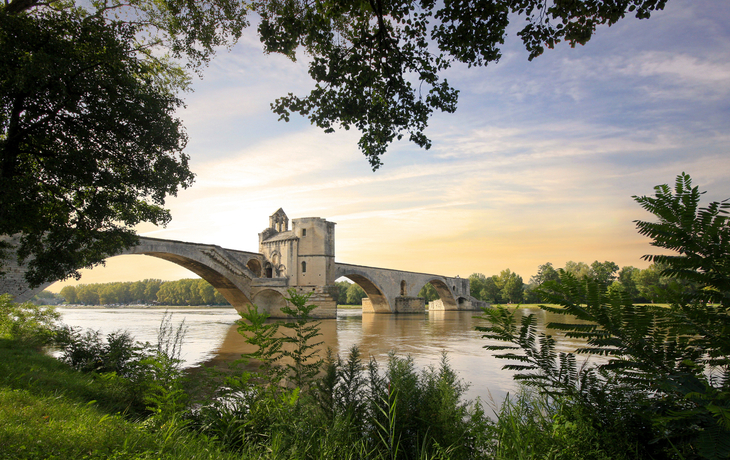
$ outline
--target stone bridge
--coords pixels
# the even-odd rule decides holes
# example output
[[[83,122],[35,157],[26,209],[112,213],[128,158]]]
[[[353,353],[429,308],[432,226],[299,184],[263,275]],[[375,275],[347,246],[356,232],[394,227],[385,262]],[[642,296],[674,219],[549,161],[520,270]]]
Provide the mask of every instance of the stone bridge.
[[[419,312],[424,311],[425,303],[423,298],[418,297],[418,293],[427,283],[431,283],[439,295],[440,299],[430,304],[430,308],[441,310],[465,310],[478,309],[483,303],[471,297],[470,292],[469,279],[456,278],[437,275],[394,270],[339,263],[335,263],[336,273],[336,278],[345,277],[361,286],[368,296],[363,302],[363,312],[386,313],[396,313]]]
[[[318,218],[293,219],[290,231],[288,216],[280,209],[270,217],[269,227],[259,234],[259,253],[227,249],[214,245],[141,237],[138,245],[117,254],[138,254],[151,256],[170,261],[188,269],[207,281],[221,293],[240,312],[253,303],[273,317],[282,317],[281,307],[286,305],[287,289],[310,294],[310,303],[318,305],[312,315],[321,318],[336,318],[336,300],[331,294],[336,280],[344,276],[361,286],[368,296],[363,301],[363,312],[382,313],[416,313],[425,311],[425,300],[417,295],[426,283],[431,283],[441,298],[429,305],[432,310],[478,310],[486,304],[471,297],[468,279],[339,263],[334,261],[334,223]],[[27,300],[52,283],[31,290],[25,282],[23,266],[11,265],[6,270],[7,274],[0,281],[0,293],[9,292],[19,302]]]

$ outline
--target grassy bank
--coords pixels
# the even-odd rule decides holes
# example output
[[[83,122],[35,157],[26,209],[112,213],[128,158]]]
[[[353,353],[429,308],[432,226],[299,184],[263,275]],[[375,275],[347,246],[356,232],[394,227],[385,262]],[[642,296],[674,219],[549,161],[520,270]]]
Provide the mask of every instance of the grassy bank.
[[[49,356],[29,348],[19,347],[11,341],[3,340],[0,344],[0,443],[3,459],[161,459],[216,459],[239,458],[214,441],[185,431],[175,424],[152,429],[145,425],[146,416],[130,411],[129,397],[119,380],[101,375],[81,373]]]
[[[420,426],[412,411],[419,404],[429,406],[428,400],[413,401],[414,396],[421,398],[424,393],[402,392],[398,404],[385,405],[376,429],[384,438],[365,439],[362,422],[349,416],[327,419],[312,411],[315,403],[310,399],[293,397],[293,393],[282,399],[259,397],[256,414],[245,414],[239,404],[212,406],[193,420],[182,411],[160,424],[151,412],[140,411],[130,404],[128,391],[120,381],[109,375],[81,373],[45,354],[4,341],[0,343],[0,440],[4,459],[241,459],[265,458],[272,459],[303,458],[442,459],[603,458],[632,458],[630,451],[624,456],[611,456],[599,448],[600,434],[589,424],[571,423],[565,410],[533,395],[524,394],[507,402],[496,422],[464,411],[452,412],[448,401],[442,402],[440,411],[431,412],[430,427]],[[428,429],[454,433],[446,445],[427,444]],[[395,379],[414,376],[404,367],[408,361],[399,361],[389,371]],[[442,397],[453,393],[447,388],[438,389],[440,379],[432,380],[432,395]],[[353,415],[366,416],[365,407],[355,405]],[[459,449],[465,435],[469,449]]]

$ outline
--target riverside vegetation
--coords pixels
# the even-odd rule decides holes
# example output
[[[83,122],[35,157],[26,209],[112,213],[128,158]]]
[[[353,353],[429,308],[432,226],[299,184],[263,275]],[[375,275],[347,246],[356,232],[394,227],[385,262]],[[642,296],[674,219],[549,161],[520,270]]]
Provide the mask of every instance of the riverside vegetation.
[[[566,459],[717,459],[730,457],[730,317],[730,228],[727,221],[728,202],[699,207],[700,193],[685,174],[678,177],[674,188],[658,186],[654,197],[635,197],[640,205],[658,217],[658,222],[637,222],[640,233],[652,238],[654,245],[676,253],[646,257],[665,266],[662,275],[678,280],[668,285],[669,309],[635,304],[627,293],[559,269],[559,278],[545,282],[538,290],[550,311],[580,318],[587,323],[549,325],[587,342],[579,352],[606,355],[606,362],[578,367],[574,353],[556,353],[554,338],[536,332],[534,316],[516,324],[513,310],[502,308],[485,309],[484,337],[498,340],[485,346],[505,358],[525,389],[505,401],[489,418],[480,402],[462,401],[464,386],[443,357],[440,366],[418,371],[410,358],[391,355],[382,368],[353,348],[346,357],[319,356],[318,323],[310,321],[306,296],[289,291],[289,320],[271,322],[253,307],[241,315],[240,331],[257,350],[244,357],[259,362],[259,373],[241,372],[186,379],[177,357],[185,326],[174,328],[169,318],[162,323],[158,345],[137,344],[123,331],[101,338],[98,334],[56,327],[54,310],[29,304],[14,305],[6,295],[0,298],[0,439],[6,458],[97,458],[132,459],[163,458]],[[37,351],[38,346],[56,342],[63,351],[61,362]]]

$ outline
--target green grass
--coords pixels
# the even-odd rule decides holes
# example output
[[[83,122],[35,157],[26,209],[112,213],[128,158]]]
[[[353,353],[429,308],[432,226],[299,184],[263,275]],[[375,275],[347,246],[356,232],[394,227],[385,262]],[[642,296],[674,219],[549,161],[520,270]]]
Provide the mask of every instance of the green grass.
[[[51,357],[34,350],[13,347],[9,341],[0,341],[0,443],[3,459],[158,459],[218,459],[241,458],[225,451],[218,443],[203,437],[197,437],[180,429],[180,425],[170,424],[157,428],[148,428],[142,419],[133,417],[124,409],[128,399],[117,381],[90,374],[82,374]]]

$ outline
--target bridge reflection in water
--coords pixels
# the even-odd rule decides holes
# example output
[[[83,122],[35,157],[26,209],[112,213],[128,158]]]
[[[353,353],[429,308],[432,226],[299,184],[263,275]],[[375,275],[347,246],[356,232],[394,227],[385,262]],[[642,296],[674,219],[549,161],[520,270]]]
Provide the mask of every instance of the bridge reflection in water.
[[[512,378],[512,373],[501,369],[507,362],[496,358],[482,347],[488,343],[474,327],[487,324],[478,317],[480,313],[463,311],[436,311],[418,315],[381,315],[369,313],[364,314],[359,310],[339,310],[337,320],[326,319],[321,321],[323,348],[329,347],[335,356],[339,353],[344,359],[352,346],[358,345],[365,363],[373,356],[382,366],[388,361],[388,354],[392,351],[401,356],[410,355],[419,370],[431,365],[437,366],[441,358],[441,354],[445,352],[451,365],[462,379],[471,385],[466,395],[470,400],[479,397],[487,404],[491,399],[502,401],[507,392],[514,392],[517,388]],[[253,351],[238,332],[236,327],[232,325],[227,331],[221,345],[214,353],[214,357],[203,365],[222,365],[240,358],[241,353]],[[517,316],[518,322],[523,314],[537,314],[539,331],[545,331],[546,321],[570,321],[566,318],[536,309],[521,309]],[[547,332],[558,337],[558,351],[573,351],[582,343],[573,339],[568,339],[551,330]]]

